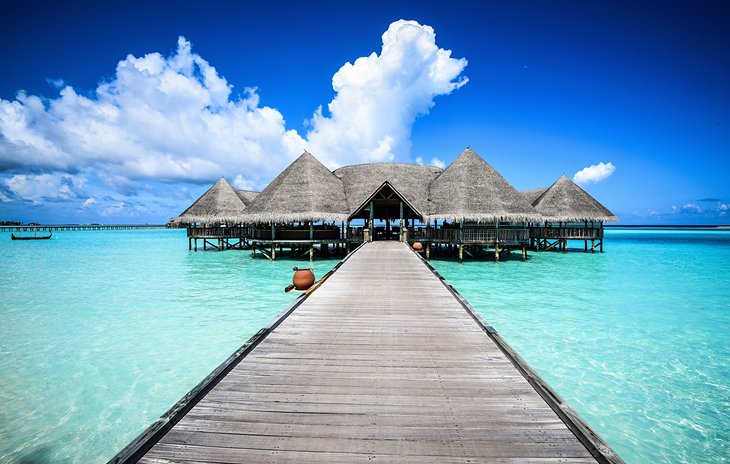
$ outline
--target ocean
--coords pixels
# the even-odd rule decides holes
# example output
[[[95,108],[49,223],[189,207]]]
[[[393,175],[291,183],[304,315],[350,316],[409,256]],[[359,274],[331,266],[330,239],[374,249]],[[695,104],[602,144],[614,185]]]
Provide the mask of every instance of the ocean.
[[[105,462],[298,296],[282,292],[291,279],[293,266],[310,267],[307,260],[250,258],[249,252],[189,252],[184,230],[56,232],[50,241],[12,242],[7,232],[0,235],[0,462],[65,463]],[[432,264],[628,463],[727,462],[730,448],[730,231],[609,229],[606,233],[605,254],[569,252],[531,253],[527,262],[520,261],[518,252],[497,264],[489,260],[431,259]],[[318,278],[336,265],[337,259],[318,259],[313,264]]]

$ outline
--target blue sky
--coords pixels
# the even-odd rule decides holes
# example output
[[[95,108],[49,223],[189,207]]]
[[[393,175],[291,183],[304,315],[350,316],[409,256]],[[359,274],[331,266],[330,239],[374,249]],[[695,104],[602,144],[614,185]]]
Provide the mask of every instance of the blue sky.
[[[0,221],[158,223],[178,214],[223,174],[239,187],[259,189],[306,147],[329,166],[383,160],[447,164],[469,145],[518,189],[541,187],[590,167],[582,185],[628,224],[730,223],[730,31],[730,2],[708,2],[319,2],[311,5],[300,2],[83,2],[53,3],[12,1],[3,3],[0,30]],[[389,30],[387,51],[381,36]]]

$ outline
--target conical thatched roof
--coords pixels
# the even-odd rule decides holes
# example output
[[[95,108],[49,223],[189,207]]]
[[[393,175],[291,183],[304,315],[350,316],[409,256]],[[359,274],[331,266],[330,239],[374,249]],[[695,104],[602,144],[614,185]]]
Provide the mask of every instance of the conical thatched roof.
[[[527,201],[529,203],[533,206],[535,202],[547,189],[547,187],[543,188],[540,188],[528,190],[524,190],[520,192]]]
[[[511,186],[500,174],[471,149],[467,148],[432,182],[430,190],[431,210],[428,218],[432,220],[441,219],[457,222],[461,221],[470,222],[520,221],[539,221],[541,217],[522,195]]]
[[[242,214],[246,206],[234,188],[223,178],[222,178],[208,190],[180,215],[176,220],[181,223],[187,224],[196,223],[231,223],[240,222]]]
[[[560,222],[582,221],[615,222],[619,220],[616,216],[580,187],[563,175],[535,201],[534,206],[543,216],[545,221]]]
[[[347,219],[348,212],[342,180],[336,176],[311,154],[306,151],[291,164],[268,185],[248,206],[243,216],[246,223],[282,223],[300,221],[343,221]]]
[[[236,192],[246,206],[247,206],[255,199],[259,192],[244,190],[236,190]]]
[[[417,213],[424,217],[428,214],[428,206],[429,186],[431,182],[442,170],[436,167],[412,164],[392,163],[375,163],[348,166],[342,167],[334,171],[335,175],[341,178],[343,182],[350,214],[354,213],[367,199],[387,181],[405,200],[415,208]]]

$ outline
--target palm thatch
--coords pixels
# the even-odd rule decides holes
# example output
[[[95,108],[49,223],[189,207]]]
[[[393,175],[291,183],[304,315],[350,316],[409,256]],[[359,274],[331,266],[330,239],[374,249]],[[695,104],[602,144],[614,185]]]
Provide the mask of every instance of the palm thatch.
[[[244,190],[236,190],[236,192],[246,206],[247,206],[255,199],[259,192]]]
[[[540,188],[528,190],[524,190],[520,192],[530,204],[534,207],[535,202],[547,189],[547,187],[543,188]]]
[[[244,222],[249,223],[285,223],[301,221],[345,221],[348,216],[347,204],[342,181],[329,170],[311,154],[305,151],[267,186],[248,206],[244,214]]]
[[[580,187],[563,175],[536,200],[533,206],[542,214],[545,221],[556,222],[589,221],[594,222],[615,222],[619,220],[615,215]]]
[[[480,223],[500,221],[520,222],[525,221],[539,221],[541,217],[522,195],[517,191],[492,167],[468,147],[431,183],[430,193],[431,207],[429,219],[434,220],[441,219],[456,222],[475,222]]]
[[[412,164],[392,163],[374,163],[348,166],[342,167],[334,171],[335,175],[342,179],[347,199],[349,213],[352,214],[378,189],[387,181],[416,211],[424,219],[428,212],[428,204],[429,186],[431,181],[443,170],[437,167]]]
[[[234,188],[223,177],[218,181],[178,217],[177,216],[176,221],[184,224],[201,223],[209,224],[214,223],[239,223],[246,206]]]

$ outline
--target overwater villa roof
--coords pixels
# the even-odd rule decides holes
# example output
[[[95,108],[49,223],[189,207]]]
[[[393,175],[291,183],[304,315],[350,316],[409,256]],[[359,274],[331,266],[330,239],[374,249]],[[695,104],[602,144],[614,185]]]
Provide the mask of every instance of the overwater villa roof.
[[[563,175],[541,195],[533,203],[538,212],[542,213],[544,221],[557,222],[584,221],[607,222],[615,222],[619,220],[615,215],[580,187]]]
[[[428,212],[429,184],[443,170],[433,166],[426,166],[414,164],[392,163],[375,163],[348,166],[342,167],[334,171],[335,175],[342,179],[347,200],[349,213],[354,215],[371,196],[386,182],[413,208],[414,212],[424,219]]]
[[[547,187],[543,188],[540,188],[528,190],[524,190],[520,192],[531,205],[534,206],[534,202],[547,190]]]
[[[441,219],[456,222],[475,222],[480,223],[500,221],[540,221],[541,217],[522,195],[511,186],[498,172],[471,149],[467,147],[431,184],[430,191],[431,209],[428,219],[435,220]]]
[[[259,192],[252,191],[246,190],[236,190],[236,192],[246,206],[247,206],[255,199]]]
[[[200,197],[175,220],[183,224],[202,223],[239,222],[246,207],[246,205],[237,192],[224,178],[222,178]]]
[[[267,186],[248,206],[244,214],[244,221],[248,223],[282,223],[304,221],[345,221],[348,217],[348,209],[342,180],[334,174],[311,154],[305,151]]]

